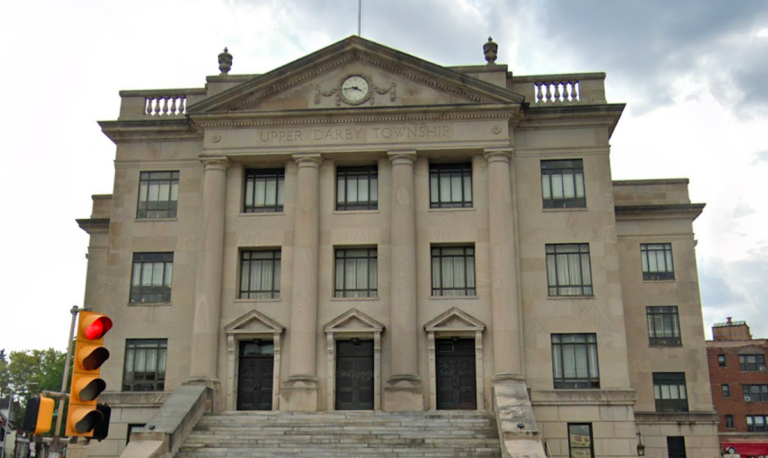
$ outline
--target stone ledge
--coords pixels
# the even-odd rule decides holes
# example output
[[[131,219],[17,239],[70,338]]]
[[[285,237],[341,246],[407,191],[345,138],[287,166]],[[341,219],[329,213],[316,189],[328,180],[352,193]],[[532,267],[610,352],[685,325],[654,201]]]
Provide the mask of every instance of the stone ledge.
[[[104,393],[99,396],[99,401],[108,403],[112,408],[129,407],[161,407],[171,393],[165,392],[112,392],[110,393]]]
[[[534,406],[559,405],[617,405],[630,406],[635,404],[636,399],[634,390],[628,389],[595,389],[573,390],[563,389],[565,390],[533,390],[531,393],[531,401]]]
[[[652,412],[635,412],[635,422],[638,424],[677,424],[686,423],[690,424],[699,423],[711,423],[717,425],[720,420],[719,415],[715,412],[676,412],[672,413]]]

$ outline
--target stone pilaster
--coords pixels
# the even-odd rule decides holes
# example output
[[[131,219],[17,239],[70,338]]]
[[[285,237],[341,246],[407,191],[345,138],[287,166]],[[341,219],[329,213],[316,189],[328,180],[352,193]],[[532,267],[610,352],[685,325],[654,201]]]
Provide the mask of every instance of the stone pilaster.
[[[486,149],[484,156],[488,163],[490,250],[491,264],[491,295],[493,326],[494,360],[494,378],[498,380],[503,379],[518,379],[522,377],[522,358],[520,317],[521,313],[518,297],[517,273],[515,254],[515,236],[510,165],[512,149]]]
[[[316,366],[316,357],[318,290],[318,281],[319,217],[319,168],[323,158],[318,154],[295,154],[293,157],[298,166],[295,224],[294,234],[293,279],[291,313],[291,325],[289,329],[290,350],[289,355],[290,376],[281,389],[284,410],[297,411],[316,411],[318,406]]]
[[[219,383],[217,375],[221,300],[224,239],[226,171],[230,161],[225,157],[210,157],[201,159],[204,169],[201,213],[198,234],[200,245],[198,251],[198,265],[195,295],[195,310],[192,334],[192,356],[189,383],[206,385],[214,390],[214,399],[218,399]]]
[[[392,163],[391,237],[391,321],[389,333],[392,345],[391,376],[385,388],[384,411],[423,410],[423,392],[421,380],[418,374],[418,352],[416,236],[414,165],[417,156],[415,151],[398,151],[388,153]]]

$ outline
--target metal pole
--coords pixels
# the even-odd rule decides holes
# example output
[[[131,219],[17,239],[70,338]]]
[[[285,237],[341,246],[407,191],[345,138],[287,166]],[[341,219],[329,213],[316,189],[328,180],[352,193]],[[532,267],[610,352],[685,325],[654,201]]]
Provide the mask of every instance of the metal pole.
[[[67,389],[67,383],[72,352],[72,344],[76,324],[77,316],[80,310],[77,306],[73,306],[70,312],[72,315],[71,326],[69,335],[67,355],[66,358],[61,390],[62,395],[59,399],[58,411],[55,430],[48,457],[51,458],[59,458],[62,447],[59,438],[63,414],[65,398],[63,395]]]
[[[358,36],[361,36],[362,22],[362,0],[359,0],[358,9]]]
[[[8,441],[9,427],[11,421],[12,413],[13,401],[13,397],[15,392],[13,387],[11,387],[9,401],[8,416],[6,420],[6,424],[4,426],[4,437],[2,446],[0,449],[0,458],[4,458],[7,449],[6,445]]]

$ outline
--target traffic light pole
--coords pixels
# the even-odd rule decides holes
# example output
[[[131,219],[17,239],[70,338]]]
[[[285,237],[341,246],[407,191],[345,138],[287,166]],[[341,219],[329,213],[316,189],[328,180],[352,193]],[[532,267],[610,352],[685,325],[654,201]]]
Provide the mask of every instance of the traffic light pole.
[[[59,399],[57,419],[52,442],[49,449],[48,458],[60,458],[62,448],[63,448],[59,438],[64,410],[65,395],[67,388],[67,384],[72,353],[73,342],[77,316],[80,310],[77,306],[73,306],[70,312],[72,314],[71,325],[69,336],[67,353],[63,375],[62,385]]]

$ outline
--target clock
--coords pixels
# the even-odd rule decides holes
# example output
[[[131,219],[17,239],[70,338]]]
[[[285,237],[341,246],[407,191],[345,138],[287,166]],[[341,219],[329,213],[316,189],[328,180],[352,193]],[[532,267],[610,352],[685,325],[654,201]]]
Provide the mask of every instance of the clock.
[[[349,105],[359,105],[369,100],[372,94],[372,87],[367,78],[361,75],[348,75],[342,82],[340,88],[340,98]]]

